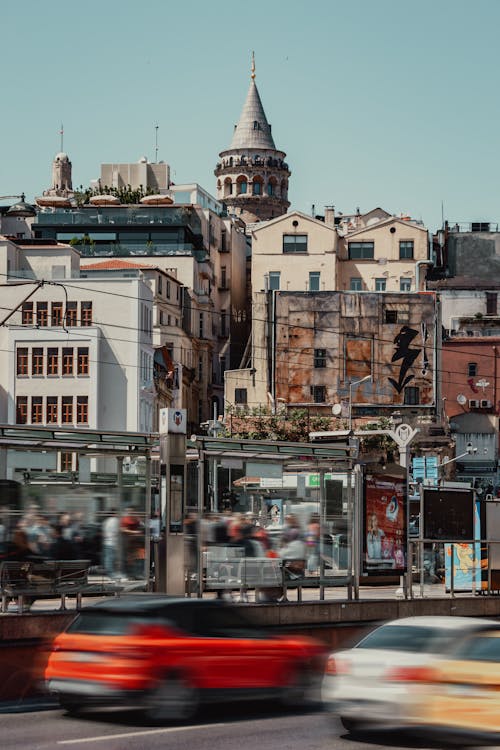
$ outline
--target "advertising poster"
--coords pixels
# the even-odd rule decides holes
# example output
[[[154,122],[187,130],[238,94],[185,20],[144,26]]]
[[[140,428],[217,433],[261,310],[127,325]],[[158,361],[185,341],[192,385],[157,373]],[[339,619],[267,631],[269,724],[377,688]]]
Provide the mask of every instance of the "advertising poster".
[[[452,568],[453,570],[453,591],[471,592],[475,586],[481,587],[481,545],[479,540],[477,544],[465,543],[445,544],[445,585],[447,593],[451,590],[452,578]],[[480,540],[481,536],[480,511],[479,501],[474,503],[474,539]]]
[[[283,524],[283,499],[266,498],[266,506],[268,519],[267,520],[267,526],[271,528],[274,527],[281,527]]]
[[[405,496],[404,482],[402,478],[371,474],[366,475],[364,519],[363,550],[364,574],[377,573],[403,573],[405,569],[406,531]]]

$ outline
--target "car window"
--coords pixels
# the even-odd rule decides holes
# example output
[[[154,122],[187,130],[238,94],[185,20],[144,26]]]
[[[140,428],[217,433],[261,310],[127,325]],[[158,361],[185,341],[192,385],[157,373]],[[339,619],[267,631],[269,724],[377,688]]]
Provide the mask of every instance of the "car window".
[[[468,639],[460,644],[453,654],[454,659],[471,661],[500,662],[500,637],[487,635],[482,635]]]
[[[160,625],[160,621],[156,618],[145,615],[134,615],[127,613],[91,612],[81,612],[65,631],[68,633],[74,634],[105,635],[126,635],[139,626],[156,623]]]
[[[443,631],[433,627],[411,626],[386,625],[378,628],[363,639],[355,648],[374,649],[380,649],[398,651],[406,651],[415,652],[422,651],[427,653],[440,651],[447,636]]]
[[[270,636],[261,629],[255,627],[239,610],[228,607],[219,607],[203,606],[197,611],[194,623],[194,634],[204,637],[241,638],[265,638]]]

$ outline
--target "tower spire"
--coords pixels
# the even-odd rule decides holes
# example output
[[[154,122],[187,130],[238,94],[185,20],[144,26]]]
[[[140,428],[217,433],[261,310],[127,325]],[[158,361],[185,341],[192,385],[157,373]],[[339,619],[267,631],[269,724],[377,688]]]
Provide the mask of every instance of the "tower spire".
[[[255,55],[254,51],[252,51],[252,55],[251,74],[251,79],[254,80],[255,80],[256,75],[255,70]]]
[[[63,152],[64,133],[64,128],[62,123],[61,122],[60,135],[60,151]]]

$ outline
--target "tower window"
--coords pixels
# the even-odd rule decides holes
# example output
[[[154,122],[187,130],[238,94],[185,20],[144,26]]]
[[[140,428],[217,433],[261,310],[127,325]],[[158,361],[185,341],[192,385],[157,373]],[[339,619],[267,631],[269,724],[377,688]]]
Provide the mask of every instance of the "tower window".
[[[468,377],[476,377],[478,373],[478,369],[477,364],[476,362],[469,362],[467,368],[468,366]]]
[[[254,130],[258,130],[259,129],[259,125],[258,121],[254,121],[253,124],[253,128]]]

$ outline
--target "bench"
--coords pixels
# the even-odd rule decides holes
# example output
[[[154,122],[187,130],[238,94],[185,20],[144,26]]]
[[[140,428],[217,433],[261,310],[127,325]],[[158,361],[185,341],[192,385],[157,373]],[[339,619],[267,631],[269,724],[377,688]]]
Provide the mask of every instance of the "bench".
[[[3,561],[0,565],[0,581],[1,609],[2,613],[8,612],[8,604],[11,599],[16,599],[19,613],[24,611],[25,605],[29,605],[38,598],[61,598],[61,610],[66,610],[66,597],[71,596],[76,598],[77,610],[81,605],[82,595],[92,595],[117,593],[120,589],[115,585],[102,584],[89,582],[88,577],[91,560],[46,560],[44,561]]]
[[[243,547],[210,547],[204,554],[204,588],[208,591],[239,591],[241,599],[245,599],[249,589],[262,589],[283,588],[283,562],[280,558],[256,557],[245,557]]]

